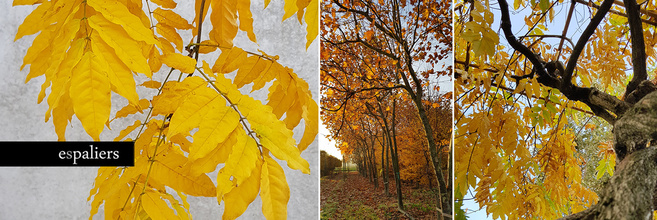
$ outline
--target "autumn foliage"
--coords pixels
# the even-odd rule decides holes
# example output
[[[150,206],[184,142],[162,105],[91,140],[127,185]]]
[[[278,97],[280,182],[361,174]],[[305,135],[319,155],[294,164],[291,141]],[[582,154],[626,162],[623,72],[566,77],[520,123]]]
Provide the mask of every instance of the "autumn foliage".
[[[397,186],[401,185],[400,174],[407,180],[420,181],[436,188],[436,198],[445,202],[445,207],[440,202],[438,216],[449,212],[450,194],[449,160],[451,129],[449,123],[442,123],[451,121],[450,93],[440,89],[438,79],[451,73],[449,61],[451,50],[451,10],[449,1],[335,1],[322,2],[321,63],[322,120],[331,132],[330,137],[338,142],[338,147],[358,165],[359,171],[377,187],[381,178],[387,191],[388,177],[393,178]],[[401,188],[397,187],[398,207],[403,210]]]
[[[98,142],[101,133],[114,120],[136,114],[143,118],[122,130],[115,141],[135,140],[135,167],[101,167],[88,199],[92,202],[91,217],[103,203],[106,218],[117,219],[190,219],[186,195],[212,197],[225,204],[224,219],[233,219],[241,215],[258,194],[263,202],[262,211],[267,219],[283,219],[287,217],[287,204],[290,194],[283,169],[274,158],[281,160],[291,168],[306,173],[310,172],[309,163],[299,155],[314,141],[317,132],[318,108],[305,81],[292,70],[277,61],[278,56],[269,55],[262,51],[246,51],[232,43],[239,31],[245,32],[251,41],[256,42],[249,0],[240,1],[196,0],[194,21],[188,21],[173,11],[178,5],[172,0],[143,1],[137,0],[110,1],[100,0],[74,0],[68,1],[16,0],[13,5],[36,5],[35,9],[18,29],[15,39],[38,33],[24,58],[22,68],[29,65],[28,81],[36,77],[46,76],[37,101],[47,100],[49,108],[45,114],[45,121],[52,120],[60,141],[64,141],[66,128],[74,116],[79,119],[88,135]],[[318,31],[318,0],[301,1],[287,0],[284,9],[284,20],[296,15],[298,21],[307,25],[306,48],[315,39]],[[171,68],[163,81],[147,80],[140,86],[158,90],[153,98],[141,98],[137,91],[137,76],[153,77],[165,65]],[[130,103],[111,117],[111,93],[120,95]],[[241,89],[249,84],[252,91],[264,90],[269,92],[265,104]],[[199,60],[199,53],[220,53],[217,60]],[[304,128],[299,142],[293,138],[293,129],[298,126]],[[216,179],[216,186],[207,174],[215,170],[222,163]],[[212,25],[212,30],[201,30],[207,18]],[[194,39],[181,39],[181,32],[190,32]],[[165,187],[175,189],[177,196],[169,194]],[[235,73],[234,79],[226,78],[228,73]]]
[[[611,204],[583,184],[582,169],[588,166],[577,139],[583,134],[582,129],[593,130],[591,118],[597,118],[615,126],[632,103],[627,97],[632,91],[633,81],[647,77],[640,72],[647,69],[636,64],[645,47],[644,60],[654,60],[654,18],[644,8],[654,8],[654,1],[646,1],[639,4],[642,15],[628,6],[638,4],[632,1],[605,1],[583,2],[501,0],[496,2],[480,1],[461,1],[455,5],[455,139],[455,194],[457,203],[472,199],[493,218],[510,219],[552,219],[570,216],[576,219],[575,213],[602,213],[598,211],[581,212],[596,205]],[[595,174],[598,179],[607,174],[616,176],[613,169],[619,153],[608,142],[600,142],[597,153],[599,162],[595,171],[586,173]],[[641,18],[636,26],[639,30],[630,34],[629,16],[634,14]],[[584,14],[586,22],[578,22],[576,14]],[[645,43],[636,39],[642,31],[645,35]],[[636,198],[626,193],[623,198]],[[623,131],[616,126],[614,132]],[[619,209],[607,211],[621,213]],[[610,184],[609,189],[619,187]]]

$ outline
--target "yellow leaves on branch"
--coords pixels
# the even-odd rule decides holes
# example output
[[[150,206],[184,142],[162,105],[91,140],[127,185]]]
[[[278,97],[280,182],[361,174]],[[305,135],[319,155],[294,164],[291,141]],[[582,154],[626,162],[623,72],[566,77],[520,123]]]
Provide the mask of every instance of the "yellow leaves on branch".
[[[286,208],[290,193],[283,170],[274,157],[287,163],[290,168],[310,173],[309,163],[300,155],[314,140],[317,133],[318,108],[306,82],[290,69],[277,62],[278,56],[245,51],[232,45],[239,29],[252,41],[256,42],[249,0],[234,1],[218,0],[196,1],[196,18],[190,23],[172,10],[178,5],[172,0],[148,0],[146,8],[140,0],[111,1],[107,0],[44,1],[40,0],[15,0],[14,5],[38,5],[18,29],[15,39],[39,33],[25,55],[21,68],[31,65],[25,81],[45,75],[38,98],[39,103],[47,96],[48,107],[45,120],[52,118],[59,140],[64,142],[66,127],[75,114],[90,137],[98,141],[103,130],[115,119],[138,113],[147,113],[145,120],[136,120],[120,132],[114,141],[131,140],[128,135],[135,133],[135,166],[128,168],[101,168],[89,196],[92,217],[103,203],[106,218],[188,219],[190,215],[186,195],[216,197],[219,203],[225,202],[224,219],[233,219],[241,215],[258,194],[263,198],[263,212],[268,219],[287,218]],[[182,54],[184,45],[179,31],[191,31],[193,36],[197,34],[201,15],[204,19],[209,10],[212,27],[202,45],[186,45],[190,48],[199,47],[198,53],[209,53],[221,49],[221,54],[212,67],[205,61],[199,69],[197,60]],[[285,0],[284,19],[296,14],[300,23],[307,22],[306,49],[316,37],[318,30],[318,0]],[[160,82],[150,79],[140,85],[159,91],[152,99],[140,99],[136,91],[135,74],[143,74],[151,79],[163,64],[186,74],[201,74],[176,81]],[[246,85],[252,85],[252,91],[264,89],[270,81],[266,104],[239,90]],[[111,120],[111,91],[124,97],[129,103],[117,112]],[[300,141],[296,143],[292,130],[300,124],[302,119],[305,127]],[[206,173],[214,171],[221,163],[216,186]],[[165,186],[177,191],[177,198],[167,193]],[[225,78],[224,74],[237,71],[234,80]],[[144,13],[144,8],[155,9]]]

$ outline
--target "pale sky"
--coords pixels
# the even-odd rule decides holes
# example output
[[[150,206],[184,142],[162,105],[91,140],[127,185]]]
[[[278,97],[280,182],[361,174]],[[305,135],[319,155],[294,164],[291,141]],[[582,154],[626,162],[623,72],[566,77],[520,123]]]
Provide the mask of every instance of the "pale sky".
[[[326,136],[330,134],[330,133],[326,127],[324,126],[323,122],[320,117],[320,124],[318,137],[319,139],[319,144],[320,150],[324,150],[325,151],[329,154],[341,160],[342,160],[342,156],[340,151],[336,146],[336,145],[335,141],[328,139]]]

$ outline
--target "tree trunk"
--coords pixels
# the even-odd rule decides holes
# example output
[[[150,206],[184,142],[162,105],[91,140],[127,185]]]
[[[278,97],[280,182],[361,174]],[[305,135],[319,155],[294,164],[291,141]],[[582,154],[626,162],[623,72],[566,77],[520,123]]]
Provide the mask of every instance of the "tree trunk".
[[[587,210],[562,218],[567,220],[574,219],[652,219],[654,193],[657,180],[657,91],[647,95],[626,112],[614,125],[614,148],[617,152],[624,152],[625,157],[618,163],[614,174],[606,185],[601,194],[599,202]],[[645,146],[650,143],[650,148]]]
[[[393,110],[391,128],[392,126],[392,134],[393,142],[391,145],[391,152],[393,163],[394,174],[396,185],[398,205],[401,210],[404,210],[404,205],[403,205],[401,188],[400,175],[398,160],[396,134],[395,130],[396,130],[395,122],[396,104],[396,99],[393,99]],[[441,219],[443,218],[438,218]]]

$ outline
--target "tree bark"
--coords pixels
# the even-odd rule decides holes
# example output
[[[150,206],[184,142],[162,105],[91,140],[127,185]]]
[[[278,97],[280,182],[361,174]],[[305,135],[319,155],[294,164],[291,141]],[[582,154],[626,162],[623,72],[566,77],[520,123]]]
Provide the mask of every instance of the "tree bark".
[[[652,219],[654,190],[657,183],[657,91],[647,95],[626,112],[614,125],[614,149],[623,149],[626,156],[618,163],[614,174],[603,190],[598,203],[587,210],[562,218],[566,220],[575,219]],[[645,146],[650,143],[650,147]]]

